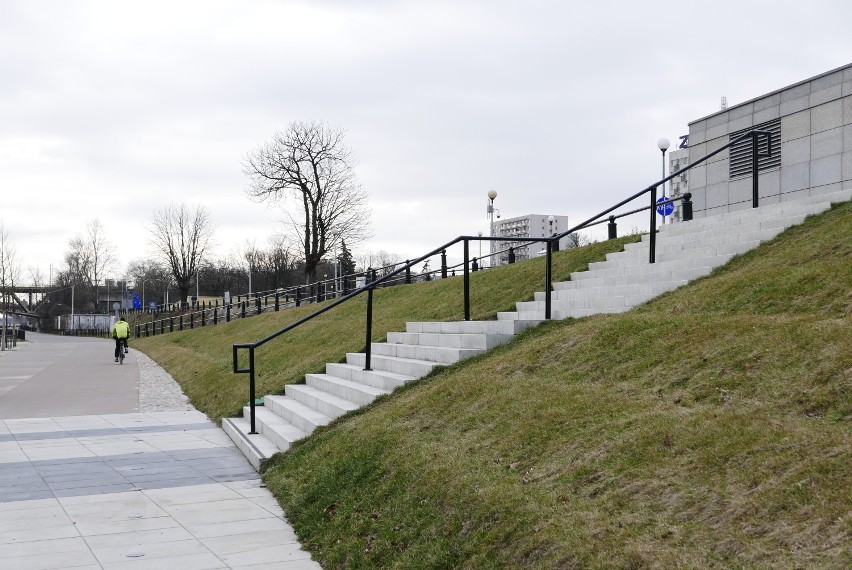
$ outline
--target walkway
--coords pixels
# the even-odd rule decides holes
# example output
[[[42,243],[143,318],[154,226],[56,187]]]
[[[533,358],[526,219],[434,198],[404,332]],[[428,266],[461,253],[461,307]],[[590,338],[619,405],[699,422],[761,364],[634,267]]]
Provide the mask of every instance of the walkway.
[[[148,358],[132,349],[122,367],[112,361],[112,341],[29,334],[13,351],[0,352],[0,567],[17,569],[106,569],[179,568],[183,570],[233,568],[295,569],[320,568],[300,546],[281,509],[247,461],[215,424],[189,405],[176,383]]]

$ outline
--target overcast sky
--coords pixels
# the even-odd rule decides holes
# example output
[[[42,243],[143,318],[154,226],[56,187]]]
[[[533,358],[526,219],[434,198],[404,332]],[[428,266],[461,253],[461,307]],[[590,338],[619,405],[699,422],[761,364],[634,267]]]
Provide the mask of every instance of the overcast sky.
[[[248,199],[241,161],[250,150],[296,120],[321,120],[347,130],[347,141],[358,161],[357,176],[371,198],[374,238],[357,249],[415,257],[461,234],[488,233],[486,193],[493,189],[503,218],[532,213],[567,215],[575,223],[659,179],[661,163],[656,141],[664,136],[674,141],[688,131],[688,123],[717,111],[724,95],[730,106],[852,62],[852,4],[849,0],[668,2],[599,1],[333,1],[145,1],[0,0],[0,215],[24,267],[61,268],[68,240],[85,231],[86,221],[99,219],[124,262],[150,254],[147,229],[153,210],[171,203],[206,204],[216,226],[216,254],[226,256],[250,239],[261,246],[280,229],[281,212]]]

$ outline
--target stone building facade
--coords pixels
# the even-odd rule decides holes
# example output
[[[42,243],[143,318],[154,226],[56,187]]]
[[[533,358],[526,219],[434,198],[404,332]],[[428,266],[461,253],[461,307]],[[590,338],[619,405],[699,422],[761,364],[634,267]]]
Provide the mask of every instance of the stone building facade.
[[[852,188],[852,64],[850,64],[705,117],[689,124],[689,162],[693,163],[706,154],[721,147],[742,132],[755,127],[772,131],[773,157],[761,159],[759,167],[759,198],[761,205]],[[689,190],[693,195],[695,217],[700,217],[752,207],[752,188],[750,142],[724,151],[689,172]]]

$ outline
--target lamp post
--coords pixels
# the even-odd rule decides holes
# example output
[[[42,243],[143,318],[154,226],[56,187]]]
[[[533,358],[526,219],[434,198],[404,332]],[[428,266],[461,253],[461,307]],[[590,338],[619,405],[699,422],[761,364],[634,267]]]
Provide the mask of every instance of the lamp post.
[[[147,279],[143,279],[142,294],[141,304],[142,306],[143,312],[145,312],[147,307],[145,303],[145,284],[147,281]]]
[[[497,191],[491,190],[487,194],[489,201],[487,208],[487,214],[489,215],[490,223],[489,225],[490,229],[489,237],[494,237],[495,234],[493,218],[494,218],[494,201],[497,195]],[[490,241],[489,253],[493,254],[495,249],[495,241]],[[488,263],[491,264],[493,260]]]
[[[666,160],[665,156],[670,144],[669,140],[664,137],[659,139],[657,145],[661,152],[662,156],[662,174],[661,179],[665,178],[666,174]],[[661,186],[662,196],[665,197],[665,182]],[[654,227],[654,232],[656,229],[656,221]],[[665,217],[663,217],[663,223],[665,223]],[[654,201],[656,204],[656,195]],[[652,217],[653,219],[653,212]]]
[[[554,223],[556,219],[554,215],[549,215],[548,218],[550,235],[551,239],[554,235]],[[552,251],[554,252],[559,251],[559,242],[555,241],[552,245]]]

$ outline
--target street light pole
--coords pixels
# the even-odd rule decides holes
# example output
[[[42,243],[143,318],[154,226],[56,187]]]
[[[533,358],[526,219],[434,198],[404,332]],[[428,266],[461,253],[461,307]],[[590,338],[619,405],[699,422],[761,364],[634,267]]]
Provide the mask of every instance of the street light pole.
[[[662,156],[662,174],[661,179],[664,179],[666,175],[666,152],[670,145],[670,141],[664,137],[658,140],[658,148],[660,149]],[[661,184],[662,197],[666,196],[665,187],[665,183]],[[663,225],[665,222],[665,218],[663,215]],[[656,222],[654,225],[656,226]]]
[[[487,194],[489,201],[487,208],[487,213],[489,216],[490,222],[489,226],[490,230],[489,237],[495,237],[494,223],[493,219],[494,215],[494,201],[497,195],[497,191],[491,190]],[[495,241],[490,241],[489,251],[492,255],[495,250]],[[489,265],[493,264],[493,258],[490,258]]]

